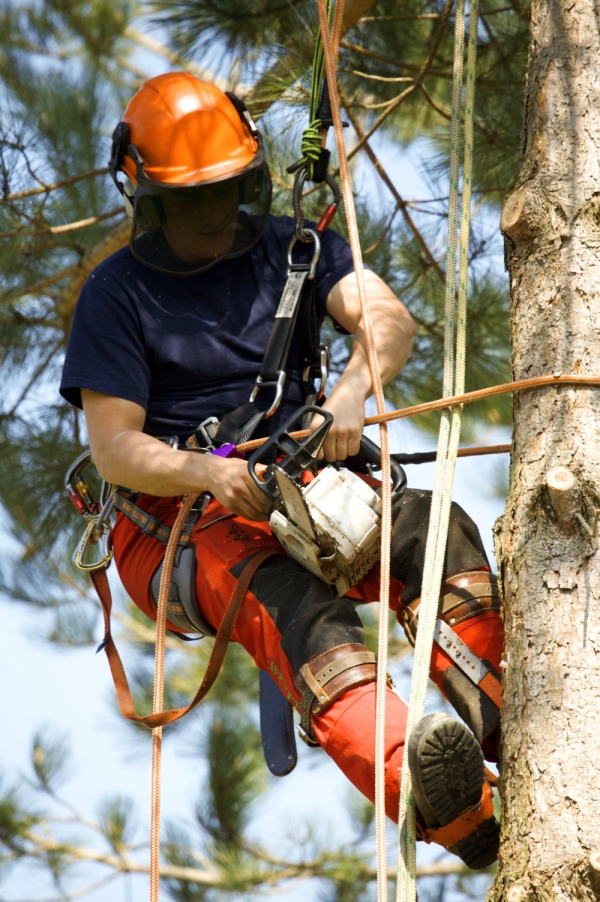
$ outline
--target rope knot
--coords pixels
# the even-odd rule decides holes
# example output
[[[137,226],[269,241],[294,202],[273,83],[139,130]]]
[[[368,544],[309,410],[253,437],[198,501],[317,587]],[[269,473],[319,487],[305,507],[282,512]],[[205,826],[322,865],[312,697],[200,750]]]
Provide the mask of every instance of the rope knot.
[[[303,132],[301,145],[302,161],[308,164],[308,170],[307,174],[310,181],[314,174],[314,164],[317,163],[320,157],[322,148],[322,139],[319,130],[322,126],[321,119],[314,119]]]

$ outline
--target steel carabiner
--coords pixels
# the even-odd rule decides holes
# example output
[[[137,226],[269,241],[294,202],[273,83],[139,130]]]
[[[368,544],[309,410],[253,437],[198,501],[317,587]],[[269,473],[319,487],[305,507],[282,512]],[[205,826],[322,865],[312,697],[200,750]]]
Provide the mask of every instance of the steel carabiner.
[[[305,218],[304,214],[303,193],[309,167],[305,164],[296,171],[292,195],[295,224],[295,235],[298,240],[305,242],[312,240],[307,233],[313,230],[304,229]],[[339,185],[333,177],[327,173],[323,181],[329,186],[333,194],[333,199],[322,215],[317,226],[317,232],[324,232],[328,227],[333,219],[341,201],[341,193]]]

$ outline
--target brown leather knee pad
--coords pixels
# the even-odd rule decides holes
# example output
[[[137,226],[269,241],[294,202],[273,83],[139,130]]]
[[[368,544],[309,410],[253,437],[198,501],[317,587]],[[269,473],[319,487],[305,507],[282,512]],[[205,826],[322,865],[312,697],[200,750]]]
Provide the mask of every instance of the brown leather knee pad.
[[[377,656],[363,645],[356,643],[347,643],[328,650],[312,658],[302,666],[296,681],[297,689],[302,692],[300,736],[310,746],[318,746],[311,728],[311,715],[320,715],[338,698],[351,689],[377,680]]]

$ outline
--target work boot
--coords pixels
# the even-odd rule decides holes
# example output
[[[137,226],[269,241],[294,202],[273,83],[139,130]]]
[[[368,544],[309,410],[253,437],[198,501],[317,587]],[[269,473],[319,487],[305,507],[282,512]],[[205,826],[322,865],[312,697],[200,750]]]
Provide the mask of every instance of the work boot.
[[[442,693],[472,730],[483,749],[486,760],[499,762],[499,730],[501,701],[501,679],[500,662],[503,650],[504,630],[500,612],[500,600],[496,576],[483,569],[456,574],[446,578],[441,587],[438,617],[450,637],[456,636],[479,661],[475,662],[480,672],[468,665],[460,648],[452,650],[449,640],[435,641],[432,652],[430,675]],[[420,599],[416,599],[397,613],[409,641],[414,646],[417,632]]]
[[[499,825],[494,816],[492,791],[484,775],[483,753],[475,737],[463,724],[443,713],[434,713],[423,718],[410,735],[408,745],[408,761],[411,773],[413,794],[418,811],[417,823],[419,838],[427,842],[436,842],[461,858],[469,868],[476,870],[488,867],[497,859],[499,844]]]

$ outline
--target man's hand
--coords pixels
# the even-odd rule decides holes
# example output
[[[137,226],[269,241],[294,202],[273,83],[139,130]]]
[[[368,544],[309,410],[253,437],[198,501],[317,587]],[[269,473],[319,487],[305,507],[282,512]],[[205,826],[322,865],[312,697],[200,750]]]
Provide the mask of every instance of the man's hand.
[[[364,380],[354,379],[350,375],[340,377],[322,408],[333,414],[334,420],[325,442],[320,456],[331,462],[338,460],[343,461],[349,456],[358,454],[364,426],[365,416],[364,408],[365,400],[365,391]],[[311,431],[315,430],[324,419],[316,414],[311,423]]]
[[[269,500],[256,485],[249,473],[247,462],[237,458],[222,458],[215,455],[207,455],[205,459],[207,464],[206,489],[228,510],[237,515],[253,521],[264,521],[269,519],[264,510]],[[261,467],[261,471],[267,468]]]

